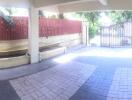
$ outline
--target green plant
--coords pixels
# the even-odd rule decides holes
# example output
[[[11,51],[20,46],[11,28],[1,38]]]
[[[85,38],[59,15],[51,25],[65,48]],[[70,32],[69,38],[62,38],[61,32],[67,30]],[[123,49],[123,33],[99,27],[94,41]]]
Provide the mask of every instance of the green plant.
[[[90,39],[95,37],[97,33],[98,29],[96,26],[90,26],[89,29],[89,37]]]

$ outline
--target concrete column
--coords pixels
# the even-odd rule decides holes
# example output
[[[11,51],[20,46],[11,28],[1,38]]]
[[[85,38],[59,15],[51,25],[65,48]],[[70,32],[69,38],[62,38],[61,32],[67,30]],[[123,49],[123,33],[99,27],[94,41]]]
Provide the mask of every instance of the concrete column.
[[[89,45],[89,31],[88,22],[82,22],[82,43],[85,45]]]
[[[38,14],[38,10],[33,7],[32,6],[29,10],[29,30],[28,34],[29,46],[30,62],[31,63],[35,63],[39,62],[39,20],[38,16],[39,18]]]

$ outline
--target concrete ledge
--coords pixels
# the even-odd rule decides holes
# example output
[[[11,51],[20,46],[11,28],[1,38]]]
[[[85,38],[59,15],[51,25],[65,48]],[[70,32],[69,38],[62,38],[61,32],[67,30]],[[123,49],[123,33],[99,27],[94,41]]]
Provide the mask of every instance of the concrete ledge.
[[[24,64],[29,64],[30,60],[29,61],[29,56],[20,56],[18,57],[5,58],[1,58],[0,61],[0,68],[10,68],[15,66],[26,65]]]
[[[48,59],[49,58],[59,55],[65,53],[66,49],[66,47],[60,47],[56,48],[53,48],[53,49],[42,52],[40,52],[40,60]]]
[[[45,37],[41,37],[39,41],[39,46],[41,47],[45,47],[51,45],[57,44],[58,43],[62,45],[60,46],[69,46],[73,45],[72,42],[73,41],[77,41],[75,40],[80,41],[81,41],[80,34],[78,33],[74,34],[65,35],[55,36],[51,36],[47,38]],[[4,41],[0,41],[0,52],[8,52],[6,51],[11,52],[23,50],[27,50],[28,48],[28,40],[26,39],[22,39],[20,40],[16,40]]]
[[[60,46],[66,46],[68,48],[81,44],[81,42],[78,38],[78,40],[74,39],[76,40],[67,41],[67,42],[60,43]]]

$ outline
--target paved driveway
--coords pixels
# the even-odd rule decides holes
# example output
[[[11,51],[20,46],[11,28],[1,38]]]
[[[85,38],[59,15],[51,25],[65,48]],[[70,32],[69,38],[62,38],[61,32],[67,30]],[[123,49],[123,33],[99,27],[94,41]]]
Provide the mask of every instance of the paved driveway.
[[[87,53],[85,52],[81,53],[83,54],[83,56],[79,56],[76,60],[77,62],[81,62],[81,63],[93,65],[97,66],[96,70],[93,73],[88,79],[81,87],[70,99],[71,100],[132,100],[132,53],[131,55],[132,50],[130,49],[105,49],[94,48],[97,50],[92,50],[92,51]]]
[[[97,48],[83,48],[73,53],[74,49],[72,50],[68,53],[62,56],[52,59],[52,61],[58,63],[57,65],[46,70],[44,70],[35,74],[30,75],[15,79],[9,81],[10,84],[12,88],[16,91],[15,98],[21,99],[24,100],[132,100],[132,49],[117,49]]]

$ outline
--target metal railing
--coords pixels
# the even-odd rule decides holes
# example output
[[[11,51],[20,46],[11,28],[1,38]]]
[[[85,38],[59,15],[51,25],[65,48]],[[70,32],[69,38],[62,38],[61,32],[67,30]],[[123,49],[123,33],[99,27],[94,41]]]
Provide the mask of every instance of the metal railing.
[[[114,25],[112,25],[108,27],[101,27],[100,30],[100,38],[101,46],[106,47],[132,47],[132,20],[130,20],[128,21]]]

